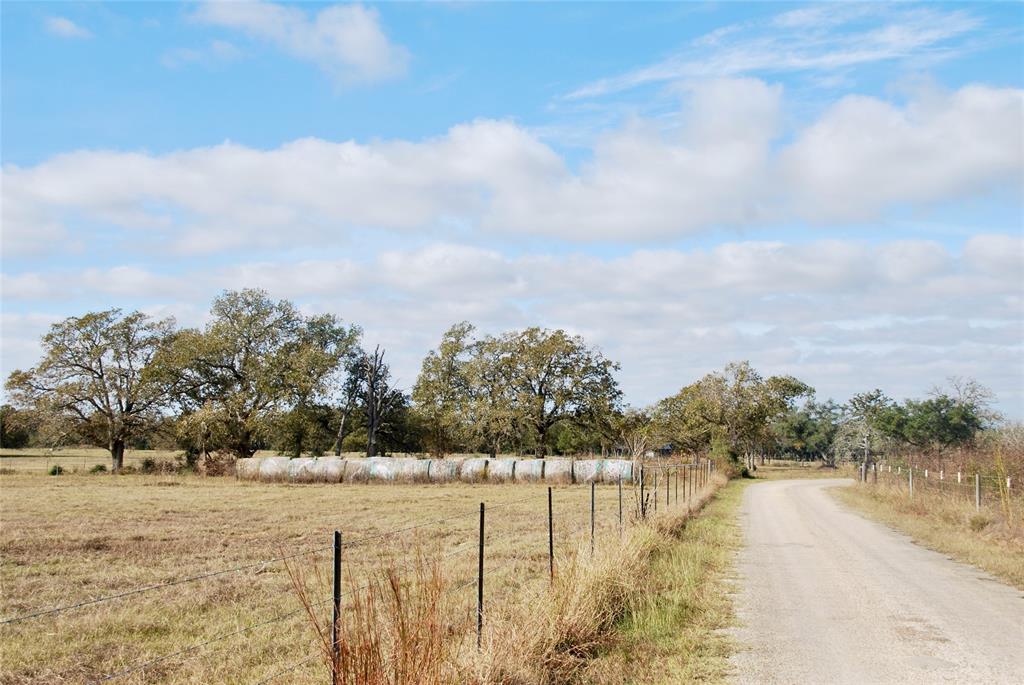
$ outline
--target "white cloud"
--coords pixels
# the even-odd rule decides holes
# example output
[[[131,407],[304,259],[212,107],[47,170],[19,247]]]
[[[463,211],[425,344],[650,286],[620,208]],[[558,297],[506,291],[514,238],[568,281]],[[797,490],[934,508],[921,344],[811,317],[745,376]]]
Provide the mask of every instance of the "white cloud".
[[[80,26],[66,17],[58,16],[50,16],[45,19],[44,24],[45,28],[50,34],[64,38],[90,38],[94,35],[87,29]]]
[[[795,194],[794,202],[808,218],[825,221],[874,218],[882,208],[896,203],[921,204],[968,195],[1002,181],[1019,191],[1024,175],[1024,91],[969,85],[955,92],[919,99],[902,108],[867,96],[845,96],[816,122],[802,131],[781,155],[780,164],[784,184]]]
[[[949,93],[927,93],[903,106],[861,96],[844,98],[790,138],[780,138],[779,121],[783,114],[782,89],[752,78],[710,81],[695,88],[671,131],[639,119],[598,139],[590,159],[577,171],[540,139],[510,121],[480,120],[452,127],[445,135],[417,142],[398,140],[365,143],[301,139],[267,151],[230,143],[161,155],[86,150],[59,155],[32,167],[6,166],[3,172],[4,247],[10,254],[54,247],[63,233],[75,237],[80,224],[116,226],[130,232],[132,244],[182,253],[209,253],[257,247],[334,245],[353,231],[377,229],[449,235],[458,229],[515,235],[533,234],[575,240],[639,241],[668,239],[723,227],[742,227],[797,220],[829,224],[878,218],[891,208],[921,208],[1002,187],[1016,203],[1024,174],[1024,91],[974,85]]]
[[[949,375],[972,375],[995,389],[1008,412],[1024,413],[1024,372],[1018,363],[1024,347],[1021,299],[1024,238],[995,234],[973,238],[958,252],[927,241],[892,241],[874,245],[861,241],[827,240],[799,244],[759,241],[728,242],[708,250],[639,250],[617,257],[535,255],[507,256],[490,249],[438,242],[414,250],[383,250],[360,257],[241,264],[158,275],[138,266],[24,273],[4,279],[6,306],[32,307],[55,295],[75,314],[98,302],[132,302],[158,315],[175,314],[186,326],[200,323],[212,297],[225,288],[256,286],[298,302],[308,311],[331,311],[366,327],[368,343],[385,345],[405,386],[413,384],[422,356],[450,324],[467,318],[487,333],[536,324],[577,331],[623,364],[621,379],[631,401],[648,403],[730,360],[747,358],[768,373],[793,373],[838,398],[877,385],[895,394],[920,395]],[[38,351],[28,336],[41,330],[15,317],[3,333],[3,368],[32,364]]]
[[[162,55],[160,61],[163,66],[174,69],[193,64],[200,64],[210,66],[235,61],[242,57],[241,51],[232,43],[222,40],[212,40],[208,45],[198,48],[178,48],[169,50]]]
[[[965,11],[941,11],[931,8],[898,8],[882,5],[848,5],[831,4],[787,12],[768,19],[723,27],[699,37],[684,49],[658,62],[614,76],[600,79],[581,86],[565,96],[571,100],[600,97],[650,84],[741,75],[792,72],[830,72],[867,64],[911,58],[931,58],[954,49],[949,42],[964,36],[980,25],[980,21]]]
[[[287,54],[315,64],[339,83],[346,84],[378,81],[402,75],[405,71],[409,57],[406,48],[392,43],[381,28],[378,11],[358,5],[331,5],[310,17],[303,8],[259,1],[247,2],[205,2],[195,11],[194,18],[202,23],[240,31],[254,38],[269,42]]]

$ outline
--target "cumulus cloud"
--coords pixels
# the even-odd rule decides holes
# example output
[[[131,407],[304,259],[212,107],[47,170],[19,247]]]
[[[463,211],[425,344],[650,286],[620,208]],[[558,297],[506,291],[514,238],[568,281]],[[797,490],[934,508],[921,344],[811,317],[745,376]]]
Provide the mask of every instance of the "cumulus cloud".
[[[310,16],[303,8],[259,1],[247,2],[206,2],[199,6],[193,17],[199,22],[242,32],[256,39],[268,42],[289,55],[315,64],[339,83],[346,84],[379,81],[404,74],[409,57],[408,50],[390,41],[381,27],[378,11],[358,5],[332,5]]]
[[[919,204],[961,197],[1002,182],[1018,190],[1024,178],[1024,91],[969,85],[953,93],[917,100],[902,108],[865,96],[846,96],[827,111],[819,120],[801,132],[796,141],[783,152],[780,159],[782,182],[793,191],[795,204],[810,218],[823,221],[867,219],[876,215],[882,208],[897,203]]]
[[[44,25],[46,29],[50,34],[63,38],[90,38],[94,35],[87,29],[80,26],[68,18],[60,16],[50,16],[45,19]]]
[[[923,207],[995,188],[1007,188],[1018,203],[1024,175],[1024,90],[971,85],[950,93],[930,93],[903,106],[862,96],[844,98],[808,125],[783,139],[779,124],[783,112],[782,89],[752,78],[710,81],[694,89],[671,131],[639,119],[598,139],[591,158],[575,171],[556,151],[526,129],[510,121],[479,120],[455,126],[444,135],[420,141],[335,142],[303,138],[266,151],[231,143],[161,155],[132,152],[84,151],[62,154],[31,167],[5,166],[3,174],[5,249],[16,253],[53,246],[57,237],[82,223],[110,225],[133,231],[131,241],[185,253],[215,252],[248,247],[334,244],[352,229],[443,232],[454,227],[511,235],[533,234],[575,240],[663,240],[721,227],[743,227],[798,220],[829,224],[876,218],[892,207]]]
[[[972,238],[959,251],[928,241],[891,241],[878,244],[849,240],[826,240],[792,244],[770,241],[727,242],[710,249],[641,249],[619,256],[503,254],[491,249],[436,242],[417,249],[383,250],[364,256],[248,263],[169,274],[149,272],[141,266],[23,273],[5,277],[3,285],[7,305],[29,310],[56,296],[84,311],[90,302],[130,302],[158,314],[175,313],[184,324],[197,325],[210,300],[222,289],[255,286],[297,301],[306,311],[330,311],[365,326],[369,342],[387,347],[403,384],[412,385],[422,358],[449,325],[466,318],[488,332],[537,324],[579,332],[623,364],[621,379],[631,402],[650,402],[730,360],[748,358],[765,372],[794,374],[817,386],[823,394],[842,398],[867,387],[880,386],[895,394],[919,395],[948,375],[970,375],[995,388],[1006,410],[1018,416],[1024,409],[1024,376],[1018,360],[1024,351],[1021,310],[1024,238],[993,233]],[[25,334],[39,330],[17,322],[4,332],[4,368],[32,363],[37,350]]]

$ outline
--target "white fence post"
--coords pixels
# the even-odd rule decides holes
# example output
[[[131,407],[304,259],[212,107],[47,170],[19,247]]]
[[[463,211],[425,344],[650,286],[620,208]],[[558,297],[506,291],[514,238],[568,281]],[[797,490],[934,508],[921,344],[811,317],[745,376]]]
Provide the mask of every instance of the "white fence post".
[[[957,473],[957,483],[960,484],[961,484],[961,473],[959,470]]]

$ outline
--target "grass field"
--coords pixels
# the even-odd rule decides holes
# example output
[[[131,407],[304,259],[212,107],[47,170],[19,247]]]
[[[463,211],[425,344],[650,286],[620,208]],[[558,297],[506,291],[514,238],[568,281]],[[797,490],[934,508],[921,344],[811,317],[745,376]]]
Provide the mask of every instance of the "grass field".
[[[374,569],[408,563],[413,556],[440,558],[450,587],[471,581],[456,594],[468,626],[474,612],[478,503],[487,502],[486,602],[494,607],[547,581],[547,490],[545,486],[348,484],[342,485],[281,485],[188,476],[0,475],[2,618],[6,618],[237,566],[245,569],[91,605],[56,615],[0,626],[4,683],[86,682],[208,640],[214,642],[118,678],[114,682],[153,683],[256,682],[316,651],[313,631],[303,613],[284,562],[258,562],[298,553],[288,563],[313,584],[313,595],[327,599],[332,530],[341,529],[347,546],[343,553],[347,586],[360,586]],[[554,488],[556,564],[589,547],[590,488],[584,485]],[[597,487],[598,548],[618,544],[618,498],[616,486]],[[285,682],[323,682],[324,666],[315,659],[288,674]],[[625,514],[628,520],[636,505],[629,488],[624,491]],[[380,538],[387,530],[419,527]],[[242,634],[221,640],[222,635],[241,630]]]
[[[5,469],[7,473],[47,473],[52,466],[58,465],[68,473],[84,473],[96,465],[103,465],[109,469],[111,465],[110,453],[106,449],[94,448],[72,448],[56,450],[38,449],[14,449],[2,448],[0,452],[0,469]],[[165,450],[125,450],[125,465],[139,467],[144,459],[149,458],[172,461],[180,452]]]

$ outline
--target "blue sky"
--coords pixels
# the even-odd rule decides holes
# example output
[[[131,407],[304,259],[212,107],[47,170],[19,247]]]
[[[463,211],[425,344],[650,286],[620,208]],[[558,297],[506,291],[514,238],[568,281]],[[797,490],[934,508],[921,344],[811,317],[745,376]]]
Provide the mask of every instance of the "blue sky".
[[[101,307],[139,308],[201,326],[211,298],[222,289],[257,285],[313,311],[332,311],[365,327],[368,342],[387,346],[400,381],[411,386],[421,358],[451,323],[467,318],[487,333],[534,323],[581,333],[623,364],[620,379],[631,403],[649,403],[733,359],[748,359],[767,373],[794,373],[836,399],[877,385],[896,397],[921,396],[950,376],[971,376],[992,387],[1009,417],[1024,416],[1024,257],[1022,251],[1024,4],[604,3],[521,4],[23,3],[2,4],[3,313],[1,372],[33,364],[39,336],[54,319]]]

